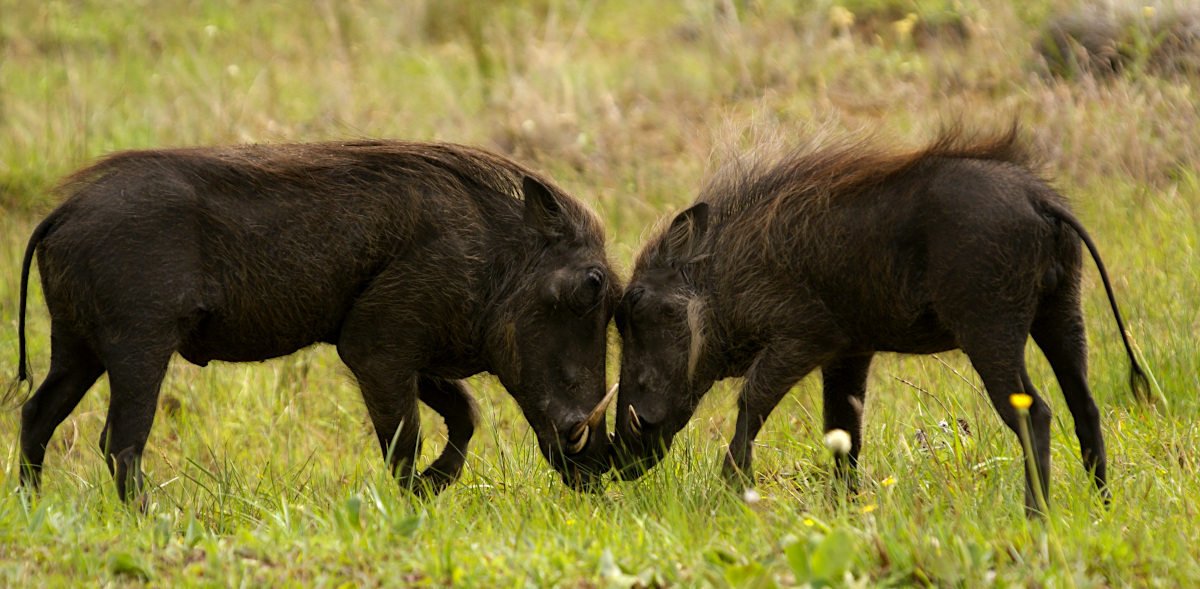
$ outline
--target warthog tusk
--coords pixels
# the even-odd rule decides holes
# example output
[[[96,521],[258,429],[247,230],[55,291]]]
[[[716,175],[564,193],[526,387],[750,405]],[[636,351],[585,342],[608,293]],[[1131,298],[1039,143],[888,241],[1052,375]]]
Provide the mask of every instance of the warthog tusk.
[[[609,391],[596,407],[590,412],[587,418],[576,426],[571,433],[570,441],[571,445],[567,448],[568,454],[575,454],[580,452],[586,444],[591,428],[598,426],[605,413],[606,409],[618,391],[619,383],[612,385]]]
[[[572,440],[576,439],[585,426],[591,428],[598,426],[600,421],[603,417],[608,406],[616,395],[620,383],[613,385],[605,396],[589,414],[586,419],[578,424],[572,432],[571,437]]]
[[[585,422],[582,432],[580,430],[578,438],[572,441],[570,446],[566,449],[568,454],[577,454],[582,451],[586,444],[590,433],[590,429]]]
[[[642,433],[642,425],[638,416],[633,406],[629,405],[629,412],[631,420],[630,426],[632,433],[636,436],[640,437]]]

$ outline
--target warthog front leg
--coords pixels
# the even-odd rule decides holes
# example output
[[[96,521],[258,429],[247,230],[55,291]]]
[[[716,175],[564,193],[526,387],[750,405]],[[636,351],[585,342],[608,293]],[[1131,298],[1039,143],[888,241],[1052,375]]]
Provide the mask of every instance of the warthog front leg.
[[[414,486],[414,466],[421,449],[420,420],[414,376],[409,378],[406,383],[398,383],[394,386],[381,387],[368,378],[360,376],[359,381],[365,404],[374,426],[384,456],[390,471],[402,488],[412,490]]]
[[[338,355],[355,376],[389,469],[402,488],[413,490],[415,481],[414,466],[421,449],[418,372],[423,362],[413,342],[423,340],[423,332],[409,323],[382,313],[382,305],[390,295],[382,292],[364,294],[348,315],[342,326],[337,343]]]
[[[728,482],[737,489],[753,481],[752,461],[753,457],[752,444],[768,416],[795,383],[821,364],[822,358],[805,346],[796,342],[781,342],[768,347],[762,351],[747,373],[738,403],[739,409],[734,436],[731,441],[723,465],[723,474]]]
[[[417,372],[403,367],[403,363],[388,352],[388,347],[357,334],[358,338],[349,338],[344,328],[343,338],[338,344],[339,355],[355,376],[389,469],[403,488],[412,489],[414,463],[420,451],[420,416],[418,407]]]
[[[441,455],[425,469],[421,476],[421,484],[414,489],[418,492],[436,494],[459,478],[464,465],[467,449],[479,419],[477,405],[464,381],[420,376],[417,382],[421,401],[441,415],[447,427],[448,441]]]

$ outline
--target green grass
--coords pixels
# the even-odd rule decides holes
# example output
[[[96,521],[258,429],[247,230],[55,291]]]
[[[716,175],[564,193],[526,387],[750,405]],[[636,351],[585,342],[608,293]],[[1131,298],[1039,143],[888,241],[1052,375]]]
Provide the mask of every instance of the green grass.
[[[689,202],[726,152],[815,133],[877,130],[907,146],[928,139],[942,122],[961,117],[970,127],[1001,128],[1017,114],[1045,159],[1044,173],[1066,194],[1100,246],[1132,332],[1167,397],[1168,406],[1138,406],[1127,388],[1128,366],[1095,271],[1088,269],[1085,308],[1091,346],[1091,380],[1108,444],[1114,504],[1099,505],[1082,470],[1070,415],[1045,361],[1031,344],[1030,373],[1054,409],[1052,513],[1044,523],[1023,517],[1021,449],[980,393],[980,381],[958,352],[931,358],[880,356],[874,366],[867,400],[862,494],[848,501],[830,490],[817,376],[805,379],[771,416],[755,450],[762,500],[750,506],[722,486],[717,461],[731,433],[736,381],[718,384],[664,462],[638,483],[611,482],[600,495],[579,495],[563,487],[540,456],[515,404],[491,376],[470,379],[485,415],[462,481],[428,502],[415,500],[388,480],[359,395],[332,348],[320,347],[260,364],[195,367],[176,360],[161,395],[179,410],[160,410],[145,456],[152,504],[144,517],[119,504],[97,445],[109,391],[103,378],[55,433],[40,496],[16,492],[17,411],[0,412],[0,586],[126,585],[467,586],[788,586],[808,581],[876,585],[1194,586],[1200,583],[1199,444],[1200,238],[1200,81],[1131,71],[1113,80],[1045,78],[1031,48],[1051,3],[844,2],[868,28],[843,36],[828,20],[835,1],[738,1],[736,17],[708,0],[665,5],[631,1],[319,2],[307,7],[263,2],[0,2],[0,376],[15,376],[18,269],[26,237],[53,203],[47,192],[58,177],[111,150],[179,145],[373,136],[460,141],[502,150],[545,171],[599,210],[609,224],[613,250],[627,268],[650,225]],[[891,10],[939,16],[968,33],[908,38],[890,27]],[[29,313],[30,357],[39,378],[49,366],[49,320],[35,283]],[[446,439],[437,418],[426,413],[426,461]],[[972,435],[938,426],[965,419]]]

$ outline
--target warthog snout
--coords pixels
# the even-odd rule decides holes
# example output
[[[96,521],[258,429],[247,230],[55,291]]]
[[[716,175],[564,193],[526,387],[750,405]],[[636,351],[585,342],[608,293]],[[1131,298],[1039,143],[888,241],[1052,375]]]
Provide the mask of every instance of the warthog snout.
[[[589,414],[587,418],[576,425],[571,431],[565,451],[568,456],[579,454],[584,449],[592,431],[603,431],[602,423],[607,407],[615,396],[619,386],[614,384],[606,395]],[[604,436],[599,436],[602,440]]]

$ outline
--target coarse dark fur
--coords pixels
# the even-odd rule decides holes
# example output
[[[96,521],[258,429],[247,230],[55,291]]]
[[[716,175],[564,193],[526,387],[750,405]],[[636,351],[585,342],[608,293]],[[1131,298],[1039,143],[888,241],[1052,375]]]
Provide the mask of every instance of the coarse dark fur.
[[[979,140],[949,130],[928,148],[910,153],[892,153],[861,139],[768,162],[731,165],[706,187],[696,202],[644,246],[616,315],[623,346],[614,453],[621,476],[634,479],[659,461],[711,385],[722,378],[744,376],[735,433],[724,461],[724,473],[735,481],[751,474],[752,443],[770,412],[797,381],[819,367],[824,381],[825,430],[842,429],[851,434],[851,452],[837,463],[839,475],[852,479],[860,447],[861,413],[871,356],[882,351],[925,354],[960,348],[970,357],[1004,423],[1016,432],[1019,419],[1009,395],[1025,392],[1034,397],[1030,413],[1042,491],[1048,489],[1050,412],[1032,385],[1024,367],[1024,347],[1031,334],[1054,369],[1073,415],[1085,465],[1099,490],[1107,497],[1106,458],[1097,409],[1088,388],[1086,342],[1080,304],[1081,238],[1099,266],[1122,337],[1124,329],[1106,273],[1092,241],[1058,194],[1030,172],[1015,127],[1006,134]],[[1137,393],[1146,381],[1127,344]],[[1030,475],[1026,503],[1036,508]]]
[[[318,342],[332,343],[357,380],[382,449],[401,484],[436,491],[457,478],[478,418],[475,403],[461,379],[483,371],[494,373],[519,403],[538,438],[541,451],[569,485],[591,485],[608,467],[608,439],[595,427],[582,451],[566,457],[567,436],[605,394],[606,327],[622,290],[606,256],[603,224],[590,209],[526,167],[487,151],[451,144],[380,141],[339,142],[120,152],[66,178],[59,190],[67,199],[33,231],[22,266],[20,379],[27,379],[24,322],[28,274],[35,250],[51,321],[51,364],[47,377],[21,410],[22,483],[37,486],[48,440],[101,373],[108,372],[112,395],[100,444],[123,500],[142,490],[139,461],[153,421],[160,384],[173,352],[202,367],[213,360],[244,362],[282,356]],[[412,463],[420,448],[418,398],[445,417],[450,440],[443,454],[415,481]]]

